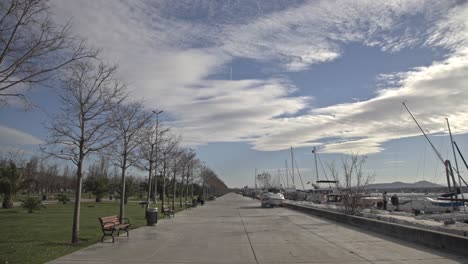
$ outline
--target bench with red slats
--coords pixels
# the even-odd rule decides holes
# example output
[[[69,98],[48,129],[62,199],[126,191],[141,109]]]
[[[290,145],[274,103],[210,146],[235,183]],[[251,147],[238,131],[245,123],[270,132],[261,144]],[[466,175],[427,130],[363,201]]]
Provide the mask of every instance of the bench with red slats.
[[[114,216],[110,216],[98,218],[100,222],[103,234],[101,241],[102,243],[106,236],[108,236],[112,237],[112,243],[114,243],[114,233],[117,232],[117,236],[119,236],[120,232],[121,231],[125,231],[128,238],[129,234],[128,229],[129,229],[130,223],[128,218],[123,218],[123,222],[122,223],[117,215],[112,215]]]

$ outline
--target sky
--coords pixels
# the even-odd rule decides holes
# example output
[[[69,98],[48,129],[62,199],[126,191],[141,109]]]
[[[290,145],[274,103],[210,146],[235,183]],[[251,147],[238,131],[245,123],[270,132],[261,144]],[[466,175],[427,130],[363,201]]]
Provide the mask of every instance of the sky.
[[[119,65],[118,75],[133,89],[132,100],[143,99],[146,108],[165,110],[160,119],[183,137],[183,145],[196,148],[197,153],[230,187],[253,186],[255,169],[276,175],[280,169],[284,180],[285,160],[291,165],[290,146],[294,149],[295,162],[304,183],[317,178],[312,148],[316,147],[319,154],[319,179],[325,178],[327,164],[341,161],[346,154],[357,153],[366,157],[366,172],[376,173],[375,182],[412,181],[426,180],[443,183],[445,175],[441,165],[402,104],[407,104],[444,158],[453,159],[445,118],[449,118],[454,138],[466,154],[468,146],[468,1],[433,1],[429,0],[385,1],[290,1],[282,0],[260,1],[233,0],[221,1],[182,1],[52,0],[51,4],[55,22],[61,25],[71,20],[73,32],[86,39],[89,45],[102,49],[103,55],[108,61]],[[0,109],[0,150],[22,149],[39,154],[37,145],[43,143],[47,135],[45,125],[59,108],[57,97],[52,88],[40,88],[29,91],[34,106],[29,109],[13,104]],[[301,185],[296,177],[296,187]]]

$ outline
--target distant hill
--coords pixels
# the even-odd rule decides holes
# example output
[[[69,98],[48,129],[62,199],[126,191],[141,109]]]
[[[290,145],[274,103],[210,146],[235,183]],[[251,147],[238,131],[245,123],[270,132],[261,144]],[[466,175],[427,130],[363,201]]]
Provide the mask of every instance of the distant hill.
[[[393,189],[414,188],[436,188],[445,187],[445,186],[427,181],[417,181],[419,182],[411,183],[397,182],[389,183],[385,183],[369,184],[366,189]]]

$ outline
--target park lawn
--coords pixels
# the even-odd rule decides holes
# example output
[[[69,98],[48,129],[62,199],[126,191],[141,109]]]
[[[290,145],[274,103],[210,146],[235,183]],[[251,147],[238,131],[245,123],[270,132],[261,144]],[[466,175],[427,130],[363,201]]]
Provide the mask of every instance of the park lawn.
[[[80,232],[80,245],[70,246],[73,212],[73,204],[71,203],[65,205],[59,204],[46,205],[46,208],[32,213],[28,213],[20,207],[9,209],[0,209],[0,263],[43,263],[73,252],[100,241],[102,233],[98,219],[98,217],[113,215],[117,215],[119,211],[119,202],[105,202],[99,203],[91,202],[81,203]],[[132,229],[145,225],[144,210],[137,202],[129,202],[125,207],[125,217],[129,218]],[[184,210],[176,202],[176,211]],[[161,213],[157,216],[161,217]]]

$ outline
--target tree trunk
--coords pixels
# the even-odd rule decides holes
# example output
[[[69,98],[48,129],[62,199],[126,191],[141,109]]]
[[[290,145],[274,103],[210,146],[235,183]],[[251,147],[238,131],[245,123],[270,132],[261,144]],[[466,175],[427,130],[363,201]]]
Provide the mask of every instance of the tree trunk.
[[[120,169],[122,169],[121,178],[121,196],[120,203],[119,218],[121,223],[124,217],[124,205],[127,198],[125,194],[125,178],[126,166],[126,161],[124,158],[124,166]]]
[[[146,212],[149,206],[150,200],[151,186],[152,186],[151,182],[152,176],[152,161],[150,161],[149,169],[148,180],[148,186],[147,201],[145,213],[145,220],[146,218]]]
[[[152,184],[154,189],[153,190],[153,203],[156,204],[157,204],[158,196],[158,180],[157,169],[156,164],[155,164],[153,180]]]
[[[173,194],[172,203],[172,207],[175,211],[175,207],[176,191],[176,186],[177,188],[176,181],[176,170],[174,170],[173,173]]]
[[[179,197],[180,207],[182,207],[183,191],[184,182],[185,166],[183,166],[182,175],[181,173],[182,178],[181,181],[181,185],[179,189]]]
[[[11,194],[7,194],[5,193],[3,197],[2,208],[5,209],[9,209],[13,208],[12,194],[11,196]]]
[[[72,238],[71,243],[76,245],[79,241],[79,236],[80,214],[80,203],[81,199],[82,181],[82,175],[83,157],[81,157],[81,158],[77,165],[77,171],[76,180],[75,193],[74,210],[73,219],[72,234]]]
[[[166,179],[166,158],[164,155],[163,166],[163,184],[161,200],[162,206],[164,206],[165,199]]]
[[[191,166],[190,166],[187,172],[186,183],[185,196],[185,200],[187,203],[188,199],[188,195],[189,181],[189,180],[191,168]]]
[[[193,179],[193,175],[192,173],[191,182],[191,194],[192,200],[194,197],[194,186]]]

